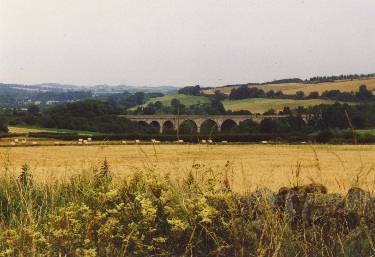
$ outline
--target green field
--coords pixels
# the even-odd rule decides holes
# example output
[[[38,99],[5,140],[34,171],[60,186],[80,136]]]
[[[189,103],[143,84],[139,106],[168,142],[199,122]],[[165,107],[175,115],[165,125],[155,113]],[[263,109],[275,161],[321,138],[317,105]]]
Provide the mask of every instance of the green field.
[[[283,110],[283,108],[287,106],[293,109],[299,106],[312,106],[322,104],[332,104],[336,101],[331,100],[317,99],[302,100],[286,99],[277,99],[255,98],[250,99],[236,100],[224,100],[223,103],[226,110],[238,111],[239,110],[248,110],[254,113],[263,113],[271,108],[277,111]]]
[[[362,129],[360,130],[356,130],[356,132],[360,135],[368,135],[375,136],[375,129]]]
[[[201,96],[195,96],[179,94],[169,94],[162,97],[152,98],[147,102],[146,103],[145,105],[159,101],[162,102],[163,105],[170,106],[172,98],[173,99],[177,99],[183,104],[186,106],[189,106],[201,103],[205,103],[209,102],[209,99],[207,97]]]
[[[239,110],[248,110],[254,113],[262,113],[272,108],[277,111],[282,110],[285,106],[289,106],[291,109],[296,108],[299,106],[312,106],[322,104],[332,104],[336,101],[331,100],[319,99],[298,100],[290,99],[277,99],[255,98],[250,99],[236,100],[224,100],[223,103],[226,110],[238,111]],[[202,103],[206,103],[209,101],[209,97],[199,96],[194,96],[179,94],[170,94],[162,97],[154,98],[150,99],[145,105],[159,101],[163,103],[163,105],[170,106],[171,100],[175,98],[176,99],[180,100],[183,105],[190,106],[196,104]]]

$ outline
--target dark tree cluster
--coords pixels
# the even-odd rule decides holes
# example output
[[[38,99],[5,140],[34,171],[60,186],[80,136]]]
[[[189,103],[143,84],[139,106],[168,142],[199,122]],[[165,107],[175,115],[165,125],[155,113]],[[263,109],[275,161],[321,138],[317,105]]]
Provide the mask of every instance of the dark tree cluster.
[[[350,128],[349,119],[354,129],[375,128],[375,103],[369,102],[371,103],[356,104],[358,105],[352,105],[337,103],[331,105],[323,104],[315,106],[311,106],[307,108],[301,107],[294,111],[300,114],[309,115],[311,118],[311,124],[315,131],[331,128],[345,129]]]
[[[139,127],[137,123],[132,122],[118,115],[121,114],[121,110],[113,107],[110,103],[96,100],[86,100],[77,102],[62,104],[50,107],[50,108],[41,112],[37,106],[31,105],[27,111],[20,111],[14,110],[13,113],[7,113],[5,116],[11,125],[32,125],[49,128],[54,128],[87,131],[107,133],[130,133],[143,132],[147,133],[149,128]]]
[[[262,120],[259,126],[259,128],[260,132],[265,133],[274,133],[281,134],[286,133],[297,132],[308,131],[309,129],[307,125],[303,120],[301,116],[296,116],[290,115],[290,116],[286,118],[278,119],[266,118]]]
[[[43,118],[43,126],[51,128],[60,128],[76,130],[91,131],[98,132],[119,133],[134,129],[136,129],[131,122],[117,116],[120,112],[120,110],[114,108],[107,102],[103,102],[95,100],[88,100],[75,103],[62,105],[53,107],[46,112]]]
[[[266,95],[264,91],[255,87],[249,87],[244,85],[237,88],[233,88],[230,93],[229,98],[231,100],[238,100],[243,99],[254,98],[265,97]]]
[[[163,105],[162,102],[158,101],[153,103],[150,103],[146,106],[139,106],[136,110],[132,111],[128,111],[129,114],[148,115],[162,114],[185,115],[218,115],[226,113],[225,109],[222,103],[218,100],[212,99],[207,103],[203,103],[187,106],[183,104],[177,99],[172,99],[170,106]]]
[[[213,95],[212,94],[211,98],[217,101],[222,101],[228,98],[229,97],[225,94],[217,90],[218,91],[215,91]]]
[[[104,99],[104,100],[109,102],[113,107],[118,108],[126,109],[131,108],[135,106],[144,104],[147,100],[147,99],[151,98],[149,95],[143,92],[137,92],[133,94],[126,92],[125,92],[121,94],[114,94]]]
[[[8,127],[6,122],[5,119],[4,119],[0,117],[0,135],[3,134],[9,133],[8,132]]]
[[[197,96],[201,95],[201,87],[198,85],[194,86],[192,86],[184,87],[178,90],[178,93],[181,94]]]

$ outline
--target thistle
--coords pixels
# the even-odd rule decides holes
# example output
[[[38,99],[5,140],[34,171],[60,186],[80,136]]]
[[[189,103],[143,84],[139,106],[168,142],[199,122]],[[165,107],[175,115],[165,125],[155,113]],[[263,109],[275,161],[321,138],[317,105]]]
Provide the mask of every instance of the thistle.
[[[32,186],[32,176],[30,166],[28,164],[24,164],[21,169],[21,175],[20,173],[19,179],[20,183],[23,187],[28,188]]]

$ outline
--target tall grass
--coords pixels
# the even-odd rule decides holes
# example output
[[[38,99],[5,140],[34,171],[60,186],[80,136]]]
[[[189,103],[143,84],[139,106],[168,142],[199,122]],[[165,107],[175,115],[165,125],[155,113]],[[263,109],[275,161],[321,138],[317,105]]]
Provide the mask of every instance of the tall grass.
[[[46,184],[34,183],[30,166],[24,165],[18,177],[4,171],[0,177],[0,256],[372,256],[375,252],[374,244],[375,232],[375,217],[374,200],[367,192],[357,189],[353,206],[348,204],[349,198],[327,193],[323,186],[315,184],[301,187],[298,168],[296,172],[295,187],[282,189],[275,193],[263,188],[251,193],[237,194],[231,190],[231,164],[227,163],[223,170],[216,170],[196,163],[187,175],[179,180],[173,180],[167,175],[162,175],[151,166],[135,172],[127,178],[113,182],[109,163],[106,159],[101,166],[92,170],[92,174],[82,173],[61,182],[57,181]],[[364,202],[359,207],[355,204]]]

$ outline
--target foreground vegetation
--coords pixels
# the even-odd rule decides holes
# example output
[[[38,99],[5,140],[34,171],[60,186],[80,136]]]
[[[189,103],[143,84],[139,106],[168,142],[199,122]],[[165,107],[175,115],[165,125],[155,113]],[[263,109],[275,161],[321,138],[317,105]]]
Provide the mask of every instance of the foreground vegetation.
[[[110,163],[105,159],[102,164],[88,173],[77,174],[66,181],[44,184],[34,183],[32,169],[25,163],[18,177],[10,174],[6,164],[0,179],[1,184],[0,193],[0,256],[222,256],[372,256],[375,252],[373,244],[375,237],[374,208],[375,201],[369,193],[358,188],[351,188],[345,196],[327,193],[327,189],[321,184],[300,185],[299,174],[295,175],[292,188],[283,187],[275,193],[265,188],[243,194],[233,193],[228,175],[231,166],[227,164],[222,171],[199,165],[193,165],[190,172],[179,180],[172,180],[168,174],[163,176],[152,167],[136,171],[126,179],[113,181]]]

